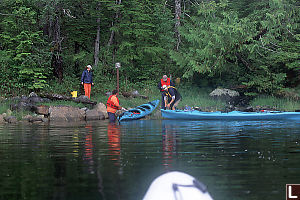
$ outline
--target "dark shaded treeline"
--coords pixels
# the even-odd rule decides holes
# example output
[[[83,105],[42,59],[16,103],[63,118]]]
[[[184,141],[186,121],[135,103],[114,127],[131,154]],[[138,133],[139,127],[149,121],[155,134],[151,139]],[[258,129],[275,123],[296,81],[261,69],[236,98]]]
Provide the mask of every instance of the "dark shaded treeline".
[[[17,0],[2,0],[0,7],[0,79],[2,83],[0,87],[1,93],[15,95],[19,93],[34,90],[53,90],[60,87],[72,87],[78,85],[81,72],[87,64],[93,65],[96,84],[100,91],[112,86],[111,81],[115,75],[114,63],[118,62],[122,64],[121,71],[124,91],[132,87],[142,87],[155,84],[162,74],[170,74],[174,77],[178,77],[200,86],[219,86],[235,88],[242,85],[247,95],[264,94],[281,94],[285,91],[297,86],[300,80],[299,54],[300,50],[299,19],[299,2],[292,0],[283,1],[279,0],[231,0],[227,1],[195,0],[89,0],[85,1],[75,0]]]

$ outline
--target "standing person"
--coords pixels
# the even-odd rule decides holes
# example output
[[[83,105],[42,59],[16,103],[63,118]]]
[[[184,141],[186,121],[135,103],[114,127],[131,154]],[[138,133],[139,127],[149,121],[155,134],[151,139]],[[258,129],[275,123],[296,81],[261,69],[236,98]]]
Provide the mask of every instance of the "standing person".
[[[91,65],[87,65],[85,70],[83,72],[81,78],[81,83],[84,87],[85,95],[86,96],[90,99],[91,91],[91,86],[94,85],[93,80],[93,75],[91,71],[92,68]]]
[[[164,101],[165,91],[163,88],[164,86],[168,87],[169,86],[173,86],[174,88],[175,84],[170,80],[171,79],[166,76],[168,75],[163,75],[162,79],[160,81],[157,86],[160,91],[161,91],[162,99],[161,109],[166,109]]]
[[[165,92],[164,97],[164,103],[166,108],[171,108],[169,109],[175,110],[175,109],[178,105],[181,99],[181,95],[180,94],[176,88],[172,86],[164,86],[163,88]]]
[[[113,90],[112,93],[112,95],[110,95],[107,101],[107,111],[109,118],[109,122],[114,123],[116,119],[116,118],[115,114],[117,110],[119,110],[123,109],[119,104],[119,100],[117,96],[118,95],[118,91],[117,90]]]

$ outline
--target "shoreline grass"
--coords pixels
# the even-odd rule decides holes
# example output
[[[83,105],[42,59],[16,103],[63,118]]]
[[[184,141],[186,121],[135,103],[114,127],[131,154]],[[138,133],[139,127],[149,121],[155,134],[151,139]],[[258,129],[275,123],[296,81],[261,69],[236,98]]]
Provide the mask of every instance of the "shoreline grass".
[[[227,105],[224,101],[218,100],[214,100],[209,96],[210,88],[201,88],[190,86],[182,86],[178,88],[178,90],[182,97],[182,99],[178,106],[179,109],[183,109],[186,105],[190,107],[200,107],[204,111],[210,111],[225,110]],[[252,106],[254,108],[260,107],[261,108],[268,108],[283,111],[291,111],[300,110],[300,101],[295,100],[287,98],[280,98],[272,96],[258,96],[249,103],[249,106]],[[149,97],[148,99],[138,98],[126,98],[119,94],[120,106],[127,108],[133,108],[137,106],[148,102],[157,99],[161,100],[161,92],[154,86],[144,89],[142,89],[139,91],[141,95],[144,95]],[[60,105],[80,107],[81,108],[86,107],[92,109],[91,105],[88,105],[71,101],[55,101],[47,103],[41,103],[37,105],[55,106]],[[7,112],[8,109],[10,109],[10,104],[14,102],[8,100],[0,100],[0,114]],[[108,97],[102,94],[92,94],[91,100],[100,103],[100,101],[105,105]],[[25,111],[13,111],[14,115],[26,115],[31,113]],[[159,108],[161,104],[160,101]]]
[[[300,101],[295,100],[288,98],[280,98],[272,96],[261,96],[257,97],[253,100],[250,102],[250,106],[255,107],[271,108],[276,110],[285,111],[291,111],[300,110]]]

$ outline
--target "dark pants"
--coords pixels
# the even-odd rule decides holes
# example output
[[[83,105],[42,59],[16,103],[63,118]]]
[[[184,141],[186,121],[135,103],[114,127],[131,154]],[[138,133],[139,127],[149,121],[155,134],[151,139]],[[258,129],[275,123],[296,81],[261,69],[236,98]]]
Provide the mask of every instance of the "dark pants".
[[[111,123],[115,123],[116,119],[115,113],[108,112],[109,122]]]
[[[164,92],[161,92],[162,98],[161,105],[161,109],[165,109],[164,110],[166,109],[165,104],[164,98],[165,94]]]
[[[179,99],[175,99],[175,101],[170,105],[170,109],[173,109],[174,105],[176,110],[178,108],[176,108],[181,99],[180,97]]]

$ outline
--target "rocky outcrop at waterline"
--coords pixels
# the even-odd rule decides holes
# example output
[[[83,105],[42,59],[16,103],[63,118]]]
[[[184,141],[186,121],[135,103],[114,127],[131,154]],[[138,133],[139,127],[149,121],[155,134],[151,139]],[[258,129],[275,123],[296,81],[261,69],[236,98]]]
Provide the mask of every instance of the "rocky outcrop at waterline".
[[[102,103],[89,102],[89,100],[84,97],[79,97],[79,102],[84,102],[92,106],[92,110],[86,107],[82,108],[71,106],[65,106],[61,105],[55,106],[49,106],[41,104],[47,102],[51,102],[51,100],[47,98],[40,97],[33,93],[31,93],[28,98],[24,96],[15,98],[10,101],[15,102],[10,105],[11,110],[9,110],[8,109],[6,113],[0,114],[0,123],[14,123],[19,122],[15,116],[12,116],[12,111],[24,112],[25,111],[33,113],[32,115],[28,115],[24,116],[21,120],[33,123],[46,122],[74,122],[83,121],[104,120],[108,118],[108,115],[106,110],[106,106]]]
[[[251,101],[252,97],[246,96],[244,94],[240,94],[238,91],[224,88],[218,88],[214,90],[209,94],[209,95],[212,99],[219,100],[226,102],[227,106],[226,110],[223,111],[231,111],[236,110],[243,111],[247,110],[247,107],[249,107],[249,102]],[[256,110],[256,108],[253,108],[251,109]]]

